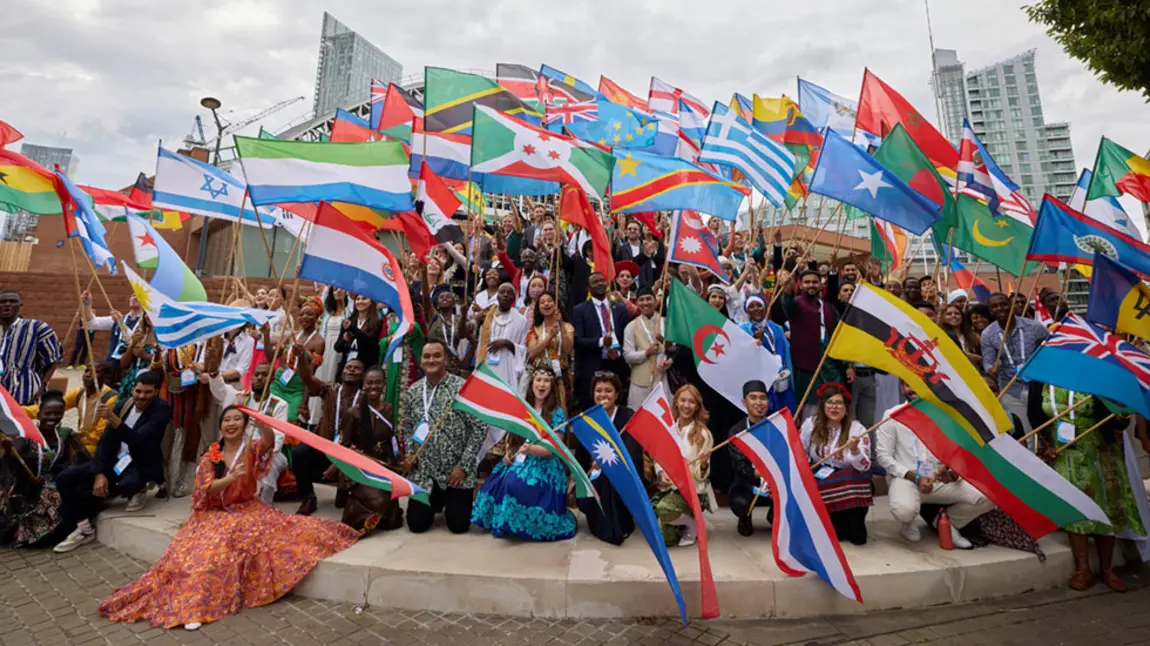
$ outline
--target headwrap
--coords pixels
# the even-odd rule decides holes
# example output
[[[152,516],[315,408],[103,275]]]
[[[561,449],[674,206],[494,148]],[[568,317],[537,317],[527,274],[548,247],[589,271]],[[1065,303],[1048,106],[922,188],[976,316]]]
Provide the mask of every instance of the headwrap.
[[[751,303],[757,301],[766,308],[766,300],[759,294],[752,294],[747,296],[744,302],[744,309],[746,309]]]
[[[303,299],[300,305],[300,309],[301,311],[306,308],[313,310],[315,314],[319,315],[323,313],[323,304],[319,298],[315,296],[310,296]]]
[[[967,290],[959,288],[952,291],[948,293],[947,298],[947,304],[951,304],[956,300],[961,297],[968,297]]]

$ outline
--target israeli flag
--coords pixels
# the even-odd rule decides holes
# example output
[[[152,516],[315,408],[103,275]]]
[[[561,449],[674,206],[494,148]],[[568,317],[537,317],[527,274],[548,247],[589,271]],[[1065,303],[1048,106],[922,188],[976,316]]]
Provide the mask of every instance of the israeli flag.
[[[167,209],[232,221],[239,220],[248,225],[257,226],[256,211],[250,200],[245,200],[246,182],[243,178],[242,170],[237,171],[238,176],[192,158],[169,151],[161,147],[158,151],[153,197],[153,208]],[[261,209],[260,218],[263,226],[269,227],[275,225],[275,217]]]

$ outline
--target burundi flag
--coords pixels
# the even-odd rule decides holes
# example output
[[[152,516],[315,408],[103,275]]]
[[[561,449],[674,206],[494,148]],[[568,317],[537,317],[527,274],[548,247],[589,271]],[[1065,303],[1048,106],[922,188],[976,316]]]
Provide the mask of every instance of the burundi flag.
[[[198,279],[166,241],[146,220],[135,215],[126,216],[130,231],[137,267],[154,270],[150,285],[164,295],[176,301],[207,301],[208,297],[204,288]]]
[[[62,213],[61,203],[55,191],[54,177],[52,171],[47,169],[21,154],[0,148],[0,203],[41,215],[58,215]]]
[[[1150,161],[1104,137],[1103,136],[1097,153],[1092,180],[1086,197],[1087,201],[1105,197],[1116,197],[1123,194],[1129,195],[1142,202],[1150,202]]]
[[[765,348],[755,339],[692,292],[679,281],[675,280],[671,283],[670,297],[668,301],[665,335],[666,340],[692,349],[697,373],[706,383],[743,411],[742,388],[747,381],[757,379],[769,384],[775,380],[781,366],[778,357]]]
[[[542,115],[522,101],[510,90],[491,79],[481,76],[438,67],[426,67],[425,71],[424,110],[424,129],[428,132],[439,132],[471,134],[475,107],[489,107],[494,111],[525,119],[534,124],[540,123]]]
[[[485,106],[476,106],[471,157],[472,172],[560,182],[576,185],[589,195],[602,199],[610,180],[614,159],[609,153],[571,137],[560,135],[510,117]]]

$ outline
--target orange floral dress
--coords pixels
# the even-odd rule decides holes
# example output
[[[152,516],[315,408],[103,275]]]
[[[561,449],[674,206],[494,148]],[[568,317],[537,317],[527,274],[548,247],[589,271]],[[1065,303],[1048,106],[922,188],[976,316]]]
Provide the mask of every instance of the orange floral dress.
[[[254,497],[258,481],[271,468],[271,451],[260,453],[258,436],[246,446],[246,475],[220,494],[210,495],[207,490],[214,479],[210,451],[199,462],[193,495],[193,512],[163,555],[141,578],[119,589],[99,606],[99,614],[110,620],[123,622],[148,621],[155,627],[170,628],[193,622],[209,623],[247,607],[252,608],[272,603],[292,590],[319,561],[354,544],[360,535],[354,529],[337,521],[286,514]]]

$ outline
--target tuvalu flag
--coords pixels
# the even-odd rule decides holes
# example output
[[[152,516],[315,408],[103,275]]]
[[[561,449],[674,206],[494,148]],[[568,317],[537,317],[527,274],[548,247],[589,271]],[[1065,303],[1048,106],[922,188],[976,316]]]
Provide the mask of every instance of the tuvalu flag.
[[[1132,269],[1096,251],[1093,262],[1093,278],[1091,282],[1089,302],[1086,317],[1089,321],[1135,335],[1144,339],[1150,339],[1150,287],[1144,283]]]

